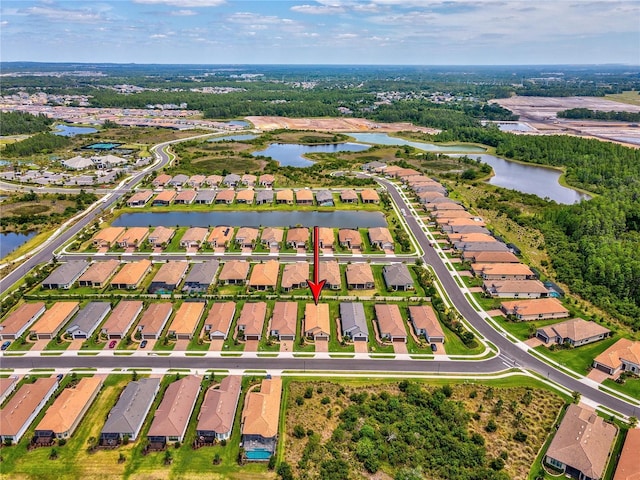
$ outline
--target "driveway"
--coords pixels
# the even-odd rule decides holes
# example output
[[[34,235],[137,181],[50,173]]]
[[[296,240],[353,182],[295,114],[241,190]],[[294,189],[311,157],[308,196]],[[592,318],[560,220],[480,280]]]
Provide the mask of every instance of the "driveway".
[[[318,339],[315,342],[315,351],[318,352],[326,353],[329,351],[328,344],[328,340]]]
[[[188,339],[178,339],[176,342],[176,346],[174,347],[174,351],[186,351],[189,343],[191,341]]]
[[[602,382],[607,379],[612,377],[611,376],[605,372],[595,368],[594,368],[588,373],[587,378],[588,378],[598,383],[602,383]]]
[[[245,343],[245,347],[244,351],[247,352],[256,352],[258,351],[259,341],[257,340],[247,340]]]
[[[294,341],[292,340],[281,340],[280,343],[280,352],[293,352],[294,345]]]
[[[224,340],[220,339],[215,339],[211,341],[209,348],[210,351],[222,351],[224,343]]]
[[[354,341],[354,345],[355,353],[368,353],[368,346],[367,342],[363,341]]]
[[[403,342],[393,342],[393,346],[395,354],[406,354],[408,353],[407,344]]]

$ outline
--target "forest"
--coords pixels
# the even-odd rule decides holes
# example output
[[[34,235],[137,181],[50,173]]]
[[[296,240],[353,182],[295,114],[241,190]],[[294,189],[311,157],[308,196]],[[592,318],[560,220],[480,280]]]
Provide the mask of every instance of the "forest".
[[[66,146],[70,144],[71,140],[64,136],[56,135],[49,133],[39,133],[24,140],[6,145],[3,151],[3,155],[10,157],[25,157],[37,154],[46,154],[51,153],[55,150]]]
[[[42,114],[36,116],[28,113],[18,112],[0,112],[0,135],[4,136],[24,134],[29,134],[48,131],[53,122],[53,120]]]
[[[557,112],[557,116],[561,118],[574,119],[588,119],[605,120],[629,122],[640,122],[640,113],[634,112],[628,112],[622,111],[618,112],[614,111],[605,111],[593,110],[585,108],[576,108]]]

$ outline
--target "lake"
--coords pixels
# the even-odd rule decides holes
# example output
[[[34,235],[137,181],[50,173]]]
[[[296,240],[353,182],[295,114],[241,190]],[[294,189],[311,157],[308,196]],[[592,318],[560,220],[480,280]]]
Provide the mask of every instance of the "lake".
[[[478,146],[470,145],[440,145],[429,143],[413,141],[391,136],[385,133],[348,133],[348,135],[354,138],[358,141],[368,143],[386,145],[402,146],[407,145],[412,146],[421,150],[432,152],[485,152],[486,149]]]
[[[123,226],[127,227],[138,226],[195,226],[206,227],[220,225],[257,227],[262,226],[285,227],[299,225],[306,227],[355,228],[386,227],[387,223],[384,215],[380,212],[350,210],[325,212],[313,211],[222,211],[200,212],[151,212],[127,213],[120,216],[111,224],[115,226]]]
[[[517,122],[504,122],[506,123],[499,122],[495,122],[495,123],[500,131],[511,132],[527,132],[534,131],[534,129],[528,125],[523,123]]]
[[[252,156],[263,156],[270,157],[277,161],[281,166],[289,166],[301,168],[308,167],[314,164],[314,162],[303,157],[304,154],[311,153],[359,152],[369,149],[370,145],[365,145],[353,143],[325,144],[317,145],[284,144],[279,143],[269,144],[267,149],[260,151],[253,152]]]
[[[86,134],[95,133],[99,130],[91,127],[81,127],[66,125],[58,125],[53,133],[60,136],[73,136],[81,134]]]
[[[554,169],[528,165],[510,161],[491,155],[485,154],[475,155],[467,155],[474,159],[480,158],[482,162],[490,164],[494,171],[494,176],[487,182],[494,185],[536,195],[542,198],[548,198],[562,204],[571,204],[592,198],[590,196],[559,184],[560,171]],[[458,158],[463,155],[450,155]]]
[[[251,134],[240,134],[236,135],[228,135],[217,137],[212,138],[208,140],[209,142],[232,141],[238,141],[251,140],[257,138],[257,135]]]
[[[26,234],[16,233],[11,232],[7,233],[0,233],[0,259],[3,259],[16,249],[34,237],[38,233],[34,231]]]

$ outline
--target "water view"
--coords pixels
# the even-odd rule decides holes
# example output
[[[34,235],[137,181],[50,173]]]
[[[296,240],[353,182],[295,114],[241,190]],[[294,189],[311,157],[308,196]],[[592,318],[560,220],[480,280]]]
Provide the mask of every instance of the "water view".
[[[197,226],[204,227],[220,225],[257,227],[264,226],[278,226],[285,227],[299,225],[306,227],[357,228],[386,227],[387,223],[384,216],[381,212],[354,211],[333,211],[329,212],[307,211],[213,211],[211,212],[145,212],[124,214],[117,218],[113,225],[126,227],[141,226]]]
[[[314,162],[303,157],[304,154],[313,153],[359,152],[369,149],[370,145],[365,145],[353,143],[325,144],[319,145],[310,145],[288,144],[275,143],[270,145],[267,149],[261,151],[253,152],[252,155],[270,157],[277,161],[282,166],[289,166],[302,168],[312,166]]]
[[[26,234],[10,232],[8,233],[0,233],[0,259],[3,259],[16,249],[34,237],[38,232],[30,232]]]
[[[98,130],[94,128],[90,127],[81,127],[66,125],[57,125],[53,133],[60,136],[73,136],[77,135],[84,134],[96,133]]]
[[[445,146],[429,143],[408,140],[396,137],[392,137],[385,133],[348,133],[348,135],[361,142],[384,145],[393,145],[402,146],[407,145],[412,146],[421,150],[432,152],[486,152],[485,148],[472,145],[449,145]]]
[[[495,122],[499,130],[507,132],[527,132],[534,131],[534,129],[528,125],[523,123],[517,122],[505,122],[507,123]]]
[[[228,135],[217,137],[212,138],[208,140],[209,142],[232,141],[238,141],[251,140],[257,138],[257,135],[253,134],[240,134],[236,135]]]

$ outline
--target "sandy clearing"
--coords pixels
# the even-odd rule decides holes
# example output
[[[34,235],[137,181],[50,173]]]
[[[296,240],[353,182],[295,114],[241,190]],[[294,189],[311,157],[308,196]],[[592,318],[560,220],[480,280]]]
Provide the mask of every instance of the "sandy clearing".
[[[421,131],[427,133],[438,133],[440,130],[429,128],[416,126],[410,123],[381,123],[359,118],[295,118],[268,116],[250,116],[245,118],[252,123],[257,128],[263,130],[285,129],[306,130],[345,131],[367,131],[372,130],[384,132],[392,132],[405,130],[416,131]]]

